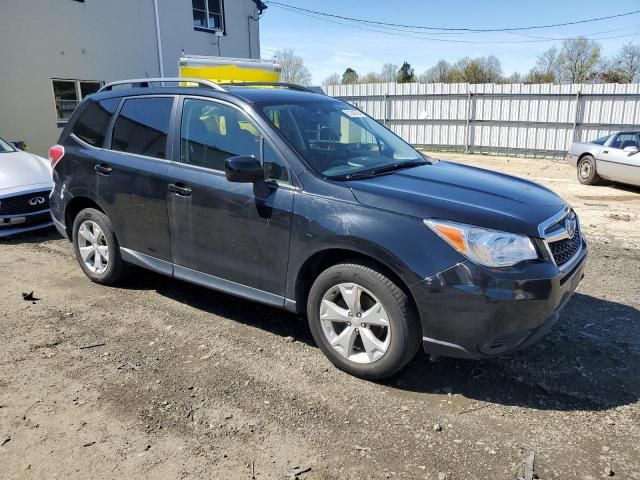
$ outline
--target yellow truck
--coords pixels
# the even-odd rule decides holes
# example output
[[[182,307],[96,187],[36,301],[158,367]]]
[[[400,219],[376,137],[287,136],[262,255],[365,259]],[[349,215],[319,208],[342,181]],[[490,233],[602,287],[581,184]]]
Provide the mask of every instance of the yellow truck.
[[[247,82],[276,83],[280,81],[281,66],[274,62],[266,60],[244,59],[222,57],[187,55],[183,55],[179,60],[179,74],[181,78],[191,78],[204,79],[219,83],[243,83]]]

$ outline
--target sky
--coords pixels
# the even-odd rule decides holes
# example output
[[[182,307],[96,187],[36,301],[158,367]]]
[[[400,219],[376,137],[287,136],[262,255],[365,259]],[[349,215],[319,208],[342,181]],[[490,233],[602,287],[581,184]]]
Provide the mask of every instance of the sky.
[[[508,76],[514,72],[527,73],[535,64],[538,55],[555,44],[560,48],[561,40],[541,41],[540,37],[558,39],[582,35],[598,40],[605,56],[613,56],[624,43],[640,44],[640,14],[577,25],[506,33],[432,33],[414,29],[408,39],[396,29],[383,33],[356,27],[343,20],[331,18],[331,22],[292,12],[268,2],[269,6],[260,21],[261,51],[262,58],[271,58],[277,50],[290,49],[303,58],[313,77],[313,84],[319,84],[333,72],[341,74],[349,66],[362,75],[370,71],[379,72],[384,63],[402,64],[405,59],[413,66],[416,74],[420,74],[441,59],[454,63],[458,58],[494,55],[501,61],[504,75]],[[423,26],[478,28],[498,28],[553,24],[613,15],[640,10],[640,0],[528,0],[457,0],[452,2],[428,0],[278,0],[282,3],[338,15],[405,25]],[[517,43],[469,43],[465,42],[521,42]]]

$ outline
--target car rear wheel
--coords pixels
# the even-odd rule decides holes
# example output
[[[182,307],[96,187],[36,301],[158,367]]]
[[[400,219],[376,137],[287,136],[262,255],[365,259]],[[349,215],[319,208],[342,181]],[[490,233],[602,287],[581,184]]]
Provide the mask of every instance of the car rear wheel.
[[[376,380],[388,377],[399,371],[414,357],[420,346],[420,326],[407,294],[389,278],[375,269],[365,265],[352,263],[332,266],[319,275],[311,288],[307,304],[307,311],[310,328],[317,345],[335,366],[348,373],[361,378]]]
[[[102,284],[113,284],[122,278],[125,270],[118,243],[111,222],[105,214],[95,209],[88,208],[80,211],[74,220],[73,229],[73,244],[77,260],[85,274],[94,282]]]
[[[601,181],[601,177],[597,173],[596,167],[596,163],[594,157],[590,155],[586,155],[582,157],[578,163],[577,170],[577,176],[580,183],[587,185],[596,185]]]

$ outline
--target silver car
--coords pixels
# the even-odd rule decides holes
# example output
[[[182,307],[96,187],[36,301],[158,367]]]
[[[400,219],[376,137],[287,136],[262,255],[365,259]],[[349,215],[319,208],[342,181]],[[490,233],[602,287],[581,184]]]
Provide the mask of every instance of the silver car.
[[[49,197],[52,187],[51,169],[50,164],[46,159],[17,149],[11,144],[0,137],[0,238],[15,234],[47,227],[53,225],[49,208]]]
[[[640,186],[640,131],[622,131],[588,142],[577,142],[572,144],[566,156],[566,160],[577,169],[577,177],[582,184],[595,185],[603,179]]]

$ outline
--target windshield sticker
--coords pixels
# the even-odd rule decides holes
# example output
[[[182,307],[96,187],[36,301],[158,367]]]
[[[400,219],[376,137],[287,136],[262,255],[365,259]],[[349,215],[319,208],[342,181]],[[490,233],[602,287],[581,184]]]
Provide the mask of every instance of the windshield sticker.
[[[354,109],[347,109],[342,111],[347,115],[352,118],[366,118],[365,114],[358,110]]]

